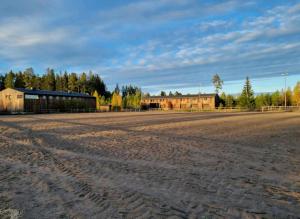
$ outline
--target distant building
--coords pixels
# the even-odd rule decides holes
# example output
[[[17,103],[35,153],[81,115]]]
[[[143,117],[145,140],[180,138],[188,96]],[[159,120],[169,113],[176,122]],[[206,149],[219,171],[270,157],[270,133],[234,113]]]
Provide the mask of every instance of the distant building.
[[[19,88],[8,88],[1,91],[0,94],[0,112],[6,112],[10,113],[17,112],[45,113],[53,111],[65,112],[69,112],[75,110],[82,111],[96,108],[96,98],[92,96],[85,94],[70,92],[72,93],[66,92],[57,91],[35,90]]]
[[[168,96],[156,96],[144,97],[141,102],[143,108],[160,108],[165,110],[174,109],[181,109],[185,110],[196,109],[207,110],[214,109],[219,106],[218,105],[219,103],[219,99],[218,95],[214,94],[201,94],[197,95],[190,95]]]

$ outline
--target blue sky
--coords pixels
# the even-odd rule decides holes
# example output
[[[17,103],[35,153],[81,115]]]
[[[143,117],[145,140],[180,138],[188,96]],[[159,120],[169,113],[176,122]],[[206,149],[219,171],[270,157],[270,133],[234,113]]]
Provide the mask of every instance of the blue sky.
[[[139,86],[144,90],[155,94],[162,90],[178,90],[184,92],[213,92],[211,85],[212,74],[218,73],[224,81],[224,91],[231,93],[236,93],[240,91],[246,76],[251,78],[256,92],[265,92],[283,88],[284,82],[281,73],[289,72],[288,85],[293,86],[300,77],[300,1],[291,0],[287,1],[269,0],[260,1],[248,0],[211,1],[189,0],[161,0],[137,1],[113,0],[109,1],[91,0],[80,1],[62,0],[45,1],[41,0],[1,0],[0,9],[0,72],[6,72],[11,69],[16,70],[23,70],[28,67],[33,67],[37,73],[43,73],[48,66],[58,71],[72,71],[79,72],[91,70],[100,74],[111,89],[117,84],[133,84]]]

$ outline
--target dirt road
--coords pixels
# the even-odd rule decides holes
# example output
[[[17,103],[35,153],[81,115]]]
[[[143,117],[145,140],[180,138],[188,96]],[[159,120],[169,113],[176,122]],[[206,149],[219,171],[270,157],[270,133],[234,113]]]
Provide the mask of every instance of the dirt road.
[[[19,214],[21,218],[238,218],[300,218],[300,113],[123,113],[101,113],[99,114],[73,114],[6,116],[0,117],[0,216],[13,212]]]

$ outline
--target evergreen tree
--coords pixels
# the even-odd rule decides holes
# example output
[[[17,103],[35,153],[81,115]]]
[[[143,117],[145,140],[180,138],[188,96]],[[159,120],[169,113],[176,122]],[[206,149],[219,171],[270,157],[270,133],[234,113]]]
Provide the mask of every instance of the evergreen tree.
[[[221,96],[220,97],[220,106],[226,106],[227,105],[226,102],[227,97],[225,93],[226,92],[222,92]]]
[[[15,80],[14,85],[15,88],[25,88],[24,77],[22,72],[18,72],[15,76]]]
[[[291,106],[292,104],[292,99],[293,93],[290,87],[288,87],[286,91],[286,94],[287,106]],[[284,100],[284,97],[283,98]]]
[[[255,106],[255,104],[254,93],[251,86],[251,83],[248,77],[247,76],[246,80],[242,93],[239,98],[239,104],[241,107],[245,107],[249,109],[253,109]]]
[[[14,88],[15,78],[15,73],[14,75],[13,71],[10,71],[6,76],[4,81],[5,87],[6,88]]]
[[[120,89],[118,84],[117,82],[115,89],[114,88],[114,93],[118,94],[119,96],[120,92]]]
[[[5,87],[5,82],[4,84],[5,78],[4,76],[0,74],[0,91],[4,89]]]
[[[36,81],[36,75],[35,77],[33,68],[28,68],[23,72],[24,78],[25,88],[30,89],[36,88],[35,81],[36,83],[35,79]]]
[[[68,81],[69,77],[67,72],[65,71],[62,78],[62,87],[63,91],[67,92],[69,90],[68,85]]]
[[[37,89],[42,89],[42,78],[38,76],[34,75],[33,75],[31,83],[32,83],[31,87],[28,88]]]
[[[161,91],[160,96],[166,96],[166,92],[165,91]]]
[[[63,84],[63,77],[61,73],[60,74],[56,74],[55,78],[56,84],[56,91],[64,91]]]
[[[82,93],[86,93],[87,91],[87,77],[86,73],[83,72],[80,77],[79,81],[80,91]]]
[[[55,74],[53,69],[48,68],[47,71],[46,77],[44,79],[44,87],[46,90],[55,91],[56,89],[56,87]]]
[[[68,90],[74,92],[78,92],[78,79],[76,73],[72,73],[69,75],[68,82]]]

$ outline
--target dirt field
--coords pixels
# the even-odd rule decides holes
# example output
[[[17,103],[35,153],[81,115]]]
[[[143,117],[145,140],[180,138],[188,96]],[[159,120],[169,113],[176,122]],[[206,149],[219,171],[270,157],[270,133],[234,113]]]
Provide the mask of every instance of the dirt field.
[[[0,217],[13,214],[22,218],[239,218],[299,218],[300,212],[300,113],[170,113],[103,113],[101,114],[68,114],[46,115],[0,116]]]

